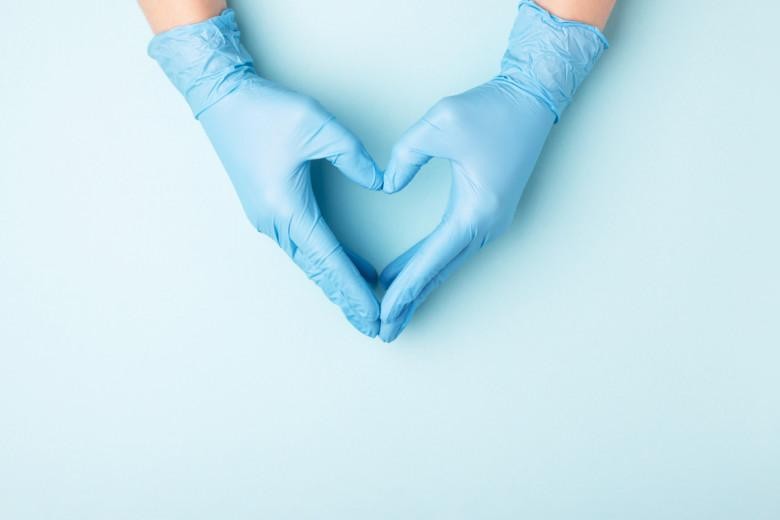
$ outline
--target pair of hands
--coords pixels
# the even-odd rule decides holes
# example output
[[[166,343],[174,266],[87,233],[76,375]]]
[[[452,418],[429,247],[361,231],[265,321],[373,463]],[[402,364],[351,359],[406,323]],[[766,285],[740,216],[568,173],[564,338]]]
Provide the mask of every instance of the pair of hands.
[[[257,230],[271,237],[344,313],[348,320],[364,334],[391,342],[401,333],[424,300],[468,258],[509,227],[523,191],[554,122],[607,43],[590,28],[557,19],[529,0],[523,0],[500,76],[467,92],[441,100],[400,138],[383,173],[357,138],[314,100],[281,87],[255,74],[251,58],[241,44],[233,10],[201,24],[179,28],[154,39],[149,50],[187,99],[228,172],[247,215]],[[325,223],[312,191],[310,173],[312,161],[326,159],[351,180],[368,189],[392,194],[404,188],[431,158],[443,158],[451,163],[453,179],[449,202],[441,222],[432,233],[386,267],[379,279],[388,288],[380,305],[372,289],[378,274],[368,262],[345,250]]]
[[[356,328],[371,338],[379,334],[384,341],[393,341],[408,323],[417,308],[437,286],[466,259],[509,226],[524,187],[555,119],[551,112],[507,82],[498,79],[463,94],[442,100],[400,138],[384,175],[358,139],[313,99],[290,91],[257,77],[246,80],[242,87],[202,113],[200,120],[229,174],[248,217],[257,230],[273,239],[343,312]],[[310,185],[311,161],[326,159],[351,180],[367,189],[395,193],[406,186],[426,162],[435,157],[446,159],[452,164],[453,182],[448,206],[440,225],[427,237],[390,264],[379,277],[387,291],[380,305],[371,287],[377,275],[368,262],[344,250],[323,219]]]

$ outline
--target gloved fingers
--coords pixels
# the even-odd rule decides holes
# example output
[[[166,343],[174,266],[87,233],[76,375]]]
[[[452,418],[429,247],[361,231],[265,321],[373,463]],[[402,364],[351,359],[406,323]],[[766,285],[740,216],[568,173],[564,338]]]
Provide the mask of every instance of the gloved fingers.
[[[410,305],[395,319],[391,321],[382,321],[380,331],[380,337],[384,342],[389,343],[395,340],[407,327],[417,309],[424,303],[428,296],[453,274],[465,261],[471,254],[475,250],[473,244],[460,252],[433,280],[428,283],[414,302]]]
[[[378,281],[378,275],[377,271],[371,263],[367,260],[350,249],[345,246],[344,247],[345,252],[356,267],[362,276],[371,287],[374,287]]]
[[[384,191],[390,195],[405,188],[423,166],[435,157],[443,156],[445,147],[444,138],[440,129],[432,124],[424,117],[405,132],[394,147],[384,177]]]
[[[385,267],[380,276],[380,283],[386,289],[390,287],[396,278],[402,271],[411,258],[413,258],[426,241],[429,240],[429,236],[419,241],[405,252]],[[466,179],[463,168],[457,163],[452,160],[453,180],[452,189],[450,197],[450,203],[445,214],[444,221],[449,219],[446,215],[450,215],[455,209],[453,206],[453,201],[461,199],[461,194],[464,190],[463,182],[466,181],[465,191],[468,192],[471,188]]]
[[[379,281],[383,288],[388,289],[409,261],[417,252],[424,242],[426,240],[424,239],[418,242],[401,255],[395,259],[385,267],[380,276]]]
[[[404,312],[420,295],[429,283],[437,277],[458,255],[468,247],[472,239],[469,229],[451,220],[444,220],[419,247],[415,254],[410,258],[388,289],[383,299],[381,307],[381,322],[392,322],[397,320]]]
[[[381,190],[383,185],[383,175],[373,159],[364,146],[356,136],[342,125],[332,116],[309,140],[306,144],[306,155],[309,160],[326,159],[349,179],[363,187],[374,191]]]
[[[341,308],[345,316],[359,331],[370,337],[375,337],[379,330],[379,304],[373,292],[357,268],[324,221],[320,214],[308,224],[295,231],[291,237],[295,246],[292,251],[292,258],[304,271],[310,279],[317,283],[330,300]]]
[[[408,325],[416,309],[409,306],[400,317],[393,321],[381,322],[379,337],[385,343],[391,343],[396,340]]]

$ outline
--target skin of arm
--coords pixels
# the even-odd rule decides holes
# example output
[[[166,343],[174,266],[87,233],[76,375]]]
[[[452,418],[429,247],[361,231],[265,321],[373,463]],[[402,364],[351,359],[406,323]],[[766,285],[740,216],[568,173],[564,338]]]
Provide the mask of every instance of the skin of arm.
[[[155,34],[167,31],[177,26],[198,23],[216,16],[227,8],[226,0],[139,0],[139,4]]]
[[[537,4],[546,9],[553,14],[564,19],[577,21],[598,27],[600,30],[604,30],[609,17],[615,5],[616,0],[536,0]]]
[[[170,29],[179,25],[197,23],[220,14],[227,6],[225,0],[139,0],[139,3],[153,30],[156,34]],[[617,0],[537,0],[538,4],[557,16],[566,19],[578,21],[596,26],[603,30]]]

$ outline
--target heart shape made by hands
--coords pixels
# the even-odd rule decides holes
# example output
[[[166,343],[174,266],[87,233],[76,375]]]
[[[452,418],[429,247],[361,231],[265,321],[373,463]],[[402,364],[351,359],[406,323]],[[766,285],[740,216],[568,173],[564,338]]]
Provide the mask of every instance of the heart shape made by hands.
[[[290,91],[258,75],[248,52],[242,46],[234,12],[230,9],[203,23],[179,27],[155,37],[149,49],[178,89],[184,94],[222,160],[250,221],[258,231],[272,238],[341,309],[357,329],[388,342],[395,340],[427,297],[463,263],[509,227],[525,187],[552,128],[580,84],[607,46],[598,28],[557,18],[531,0],[522,0],[500,75],[473,89],[439,101],[398,139],[385,172],[381,172],[357,137],[312,98]],[[325,158],[350,180],[365,188],[394,194],[405,188],[423,167],[435,157],[450,162],[452,179],[448,202],[443,217],[432,232],[389,264],[378,278],[387,289],[380,304],[368,284],[377,278],[369,264],[345,251],[323,218],[312,189],[311,163]]]

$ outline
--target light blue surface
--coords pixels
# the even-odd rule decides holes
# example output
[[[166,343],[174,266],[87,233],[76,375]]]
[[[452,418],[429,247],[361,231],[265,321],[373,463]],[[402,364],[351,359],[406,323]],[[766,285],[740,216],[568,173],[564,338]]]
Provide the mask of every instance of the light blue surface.
[[[276,245],[253,232],[205,135],[145,50],[150,35],[134,2],[94,2],[77,9],[60,2],[16,2],[3,7],[0,137],[0,517],[12,519],[296,519],[313,518],[774,519],[780,517],[780,346],[777,139],[777,3],[764,0],[750,4],[623,0],[607,33],[612,45],[552,135],[511,230],[471,262],[432,297],[392,347],[360,337]],[[250,48],[269,77],[315,96],[361,137],[383,165],[397,137],[441,96],[469,88],[495,75],[514,16],[515,1],[400,1],[264,2],[235,1]],[[334,175],[321,176],[318,186],[331,225],[358,251],[380,267],[432,229],[447,202],[447,165],[434,164],[397,197],[366,193]]]

